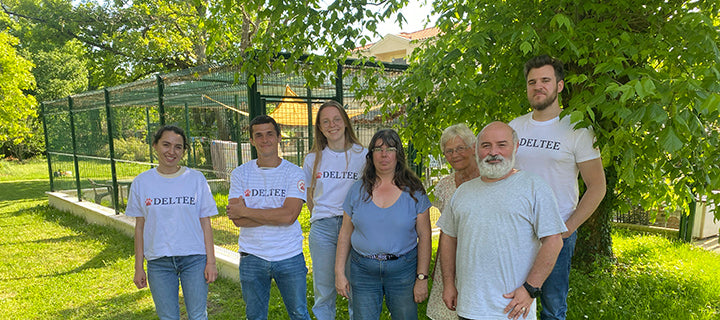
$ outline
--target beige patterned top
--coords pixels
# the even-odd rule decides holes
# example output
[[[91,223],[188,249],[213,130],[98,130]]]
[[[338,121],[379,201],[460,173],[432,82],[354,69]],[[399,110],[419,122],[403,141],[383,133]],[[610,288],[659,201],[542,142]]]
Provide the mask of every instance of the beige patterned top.
[[[455,320],[459,317],[456,312],[448,309],[442,299],[442,292],[443,288],[442,279],[442,274],[438,258],[433,277],[433,281],[427,306],[427,315],[430,319],[437,320]],[[434,189],[435,201],[433,205],[439,209],[442,215],[442,213],[449,202],[456,189],[455,180],[455,171],[439,180]]]

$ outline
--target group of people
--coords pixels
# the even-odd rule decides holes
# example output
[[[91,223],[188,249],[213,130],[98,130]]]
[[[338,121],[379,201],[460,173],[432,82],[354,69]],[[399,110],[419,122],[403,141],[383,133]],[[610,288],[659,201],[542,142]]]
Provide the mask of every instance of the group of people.
[[[305,202],[311,214],[309,246],[313,270],[314,314],[317,319],[335,319],[337,294],[348,299],[349,319],[380,319],[384,301],[393,319],[418,319],[418,304],[429,297],[427,316],[433,319],[536,319],[536,298],[541,298],[541,319],[565,319],[570,266],[577,229],[593,212],[605,193],[604,172],[591,130],[574,128],[567,117],[560,118],[558,95],[564,87],[562,62],[546,55],[530,59],[525,66],[527,93],[533,111],[508,123],[494,122],[484,127],[477,136],[464,124],[453,125],[443,132],[440,143],[444,156],[455,172],[441,179],[435,187],[435,206],[442,212],[437,224],[441,230],[434,272],[430,274],[432,244],[429,211],[431,203],[420,179],[409,168],[400,136],[389,128],[375,133],[366,149],[361,145],[341,104],[331,100],[324,103],[317,112],[313,146],[301,168],[279,157],[280,127],[271,117],[263,115],[250,120],[250,142],[257,151],[257,158],[233,169],[226,215],[240,230],[238,241],[240,281],[247,319],[267,319],[271,284],[274,279],[290,319],[310,319],[306,296],[306,266],[302,248],[303,236],[297,219]],[[210,218],[218,213],[208,183],[200,172],[178,165],[188,144],[182,129],[166,125],[156,133],[152,145],[158,156],[158,166],[137,176],[133,182],[126,215],[135,217],[135,283],[138,288],[149,286],[160,319],[180,319],[178,292],[181,282],[188,319],[206,319],[208,284],[217,279]],[[588,188],[579,200],[577,173]],[[432,291],[427,283],[433,278]]]

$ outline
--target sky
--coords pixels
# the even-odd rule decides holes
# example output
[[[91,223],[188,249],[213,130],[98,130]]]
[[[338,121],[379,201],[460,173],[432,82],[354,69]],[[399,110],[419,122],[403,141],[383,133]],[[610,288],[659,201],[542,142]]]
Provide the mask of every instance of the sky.
[[[432,12],[432,0],[410,0],[408,6],[407,6],[401,10],[407,22],[405,23],[401,29],[396,23],[394,17],[378,24],[378,33],[382,36],[389,34],[398,34],[401,32],[412,32],[424,29],[424,25],[427,17]],[[431,23],[426,27],[433,27],[437,17],[431,17]],[[381,37],[373,36],[373,41],[380,40]]]

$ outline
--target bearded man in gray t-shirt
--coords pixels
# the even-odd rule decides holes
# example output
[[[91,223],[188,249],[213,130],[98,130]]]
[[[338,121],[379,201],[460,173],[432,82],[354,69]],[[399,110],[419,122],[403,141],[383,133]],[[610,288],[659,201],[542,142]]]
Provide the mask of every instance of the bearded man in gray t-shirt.
[[[552,190],[542,179],[531,173],[513,169],[518,140],[516,132],[504,122],[493,122],[485,127],[478,136],[476,148],[480,177],[465,183],[458,188],[437,224],[442,230],[440,252],[444,286],[443,291],[443,300],[448,308],[456,310],[461,319],[517,319],[521,317],[528,319],[537,319],[535,299],[540,293],[540,288],[552,269],[562,246],[561,233],[567,230],[561,216]]]

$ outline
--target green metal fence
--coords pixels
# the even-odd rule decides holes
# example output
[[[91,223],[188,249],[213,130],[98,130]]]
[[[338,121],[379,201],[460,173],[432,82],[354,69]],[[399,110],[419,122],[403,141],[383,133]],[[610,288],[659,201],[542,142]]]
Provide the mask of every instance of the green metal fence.
[[[312,111],[327,99],[339,100],[352,116],[351,122],[365,146],[377,129],[396,126],[398,121],[392,117],[383,117],[380,108],[372,107],[374,96],[360,101],[349,92],[350,80],[372,66],[355,66],[351,60],[338,64],[337,70],[332,70],[337,76],[317,87],[308,87],[303,78],[297,75],[277,73],[264,76],[262,83],[247,86],[248,76],[240,73],[239,67],[226,65],[209,65],[167,74],[158,75],[154,78],[70,96],[66,99],[45,102],[41,104],[47,147],[47,155],[51,190],[67,192],[77,196],[79,201],[93,201],[111,208],[118,214],[124,211],[130,184],[136,175],[156,165],[151,144],[152,134],[163,124],[173,124],[184,128],[190,144],[182,164],[205,173],[220,206],[227,202],[229,173],[236,166],[254,158],[254,151],[249,144],[248,122],[254,115],[269,114],[279,122],[282,131],[281,154],[284,158],[300,166],[312,143],[313,127]],[[227,243],[218,243],[232,249],[237,238],[237,229],[222,213],[212,222],[217,234],[226,234]],[[404,70],[404,66],[386,66],[385,70],[390,79],[399,76]]]

